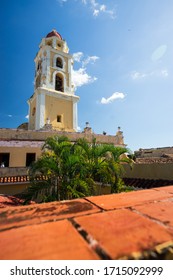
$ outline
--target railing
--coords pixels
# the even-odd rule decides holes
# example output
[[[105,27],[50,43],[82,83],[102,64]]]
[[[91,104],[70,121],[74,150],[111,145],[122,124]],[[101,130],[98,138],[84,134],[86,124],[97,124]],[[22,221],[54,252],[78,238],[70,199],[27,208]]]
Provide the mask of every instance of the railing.
[[[29,175],[24,175],[22,176],[10,176],[0,177],[0,184],[15,183],[19,183],[30,182],[30,178]],[[35,180],[38,181],[45,181],[49,178],[47,176],[39,175],[41,176],[37,176]]]

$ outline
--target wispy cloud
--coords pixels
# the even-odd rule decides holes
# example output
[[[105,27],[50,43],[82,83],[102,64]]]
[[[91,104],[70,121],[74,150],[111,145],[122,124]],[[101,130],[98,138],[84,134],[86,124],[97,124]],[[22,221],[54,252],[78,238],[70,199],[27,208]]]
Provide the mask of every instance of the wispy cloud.
[[[96,60],[100,59],[99,58],[98,56],[87,56],[85,59],[83,52],[76,52],[78,53],[74,53],[73,56],[73,60],[80,63],[80,62],[82,63],[82,67],[84,67],[88,64],[90,63],[93,64],[97,61]]]
[[[80,67],[76,70],[73,69],[72,72],[72,82],[74,85],[75,89],[84,85],[92,83],[97,80],[97,78],[92,76],[87,73],[87,66],[88,64],[92,64],[96,62],[99,58],[98,56],[88,56],[85,58],[84,54],[81,52],[76,52],[78,53],[74,53],[73,56],[74,61],[78,62],[80,65]]]
[[[166,69],[162,70],[161,69],[160,75],[163,77],[167,77],[169,74],[168,70]]]
[[[167,69],[160,69],[162,70],[157,70],[149,72],[143,72],[133,71],[130,73],[130,77],[134,80],[141,80],[145,78],[154,77],[160,77],[164,78],[169,76],[169,73]]]
[[[125,94],[124,93],[117,92],[113,93],[110,97],[107,98],[103,97],[102,98],[100,102],[102,104],[108,104],[113,102],[117,99],[124,99],[125,98]]]
[[[12,118],[13,116],[10,114],[8,114],[8,117]]]
[[[62,5],[69,0],[58,0],[56,1],[60,3],[60,5]]]
[[[131,76],[132,79],[135,80],[141,79],[146,77],[146,73],[139,72],[137,71],[133,71],[130,76]]]
[[[116,17],[116,13],[114,8],[110,9],[107,5],[102,3],[102,5],[99,1],[93,0],[76,0],[82,3],[88,8],[90,9],[94,17],[97,17],[102,14],[107,14],[110,18],[115,19]],[[68,1],[71,1],[69,0],[56,0],[62,5]]]
[[[83,53],[81,52],[76,52],[78,53],[74,53],[73,56],[73,60],[77,62],[81,62],[82,56],[83,58]]]
[[[82,61],[82,66],[85,67],[86,67],[86,65],[90,63],[93,64],[100,58],[97,56],[88,56],[87,58]]]
[[[116,14],[114,9],[111,9],[107,7],[108,6],[104,4],[100,4],[98,1],[94,0],[82,0],[82,1],[84,4],[89,6],[91,10],[94,17],[97,17],[102,14],[106,14],[110,16],[113,20],[114,19],[116,18]]]
[[[28,119],[29,119],[29,115],[26,115],[25,118]]]

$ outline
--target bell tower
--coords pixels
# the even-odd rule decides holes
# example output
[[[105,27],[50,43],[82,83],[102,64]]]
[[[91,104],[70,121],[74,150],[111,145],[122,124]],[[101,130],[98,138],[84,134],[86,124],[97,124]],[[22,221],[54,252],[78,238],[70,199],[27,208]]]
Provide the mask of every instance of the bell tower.
[[[54,130],[71,131],[77,131],[77,102],[79,101],[79,97],[74,94],[74,87],[71,80],[73,60],[71,55],[69,54],[69,50],[66,42],[56,30],[52,30],[40,43],[39,50],[35,58],[35,80],[34,93],[28,101],[29,107],[29,130],[40,130],[47,126]]]

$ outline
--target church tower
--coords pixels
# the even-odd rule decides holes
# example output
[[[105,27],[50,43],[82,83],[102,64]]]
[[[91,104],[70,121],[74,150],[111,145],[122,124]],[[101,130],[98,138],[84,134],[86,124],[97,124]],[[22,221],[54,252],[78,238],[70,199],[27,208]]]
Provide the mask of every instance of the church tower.
[[[48,33],[46,37],[42,39],[38,52],[35,58],[35,84],[34,93],[28,101],[29,107],[29,124],[28,129],[33,130],[40,130],[49,127],[49,129],[67,131],[72,132],[77,130],[77,104],[79,97],[74,94],[74,87],[71,80],[73,60],[68,48],[66,41],[63,40],[61,36],[56,30],[52,30],[52,32]]]

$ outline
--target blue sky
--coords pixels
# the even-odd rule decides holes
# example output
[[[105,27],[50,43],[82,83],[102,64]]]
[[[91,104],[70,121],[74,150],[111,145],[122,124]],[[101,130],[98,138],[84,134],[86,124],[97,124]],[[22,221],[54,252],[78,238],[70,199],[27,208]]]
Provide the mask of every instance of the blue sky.
[[[151,148],[173,146],[173,38],[173,0],[167,0],[106,0],[24,0],[1,0],[0,19],[1,23],[0,58],[1,63],[0,82],[1,107],[0,114],[0,127],[15,128],[22,123],[27,121],[28,108],[27,99],[33,94],[34,86],[34,58],[38,50],[38,46],[42,38],[53,29],[57,30],[67,42],[75,61],[73,78],[76,86],[76,94],[80,96],[80,100],[78,104],[78,124],[82,131],[85,126],[85,122],[89,122],[94,132],[99,133],[105,131],[109,134],[114,135],[119,125],[124,133],[124,141],[132,151],[141,148]]]

